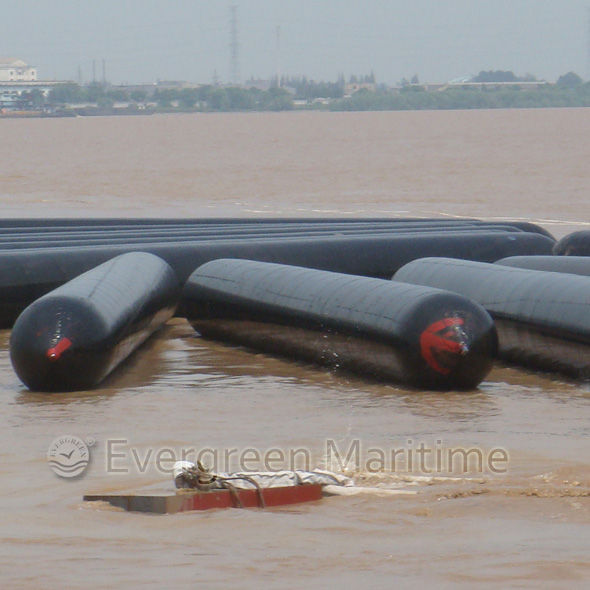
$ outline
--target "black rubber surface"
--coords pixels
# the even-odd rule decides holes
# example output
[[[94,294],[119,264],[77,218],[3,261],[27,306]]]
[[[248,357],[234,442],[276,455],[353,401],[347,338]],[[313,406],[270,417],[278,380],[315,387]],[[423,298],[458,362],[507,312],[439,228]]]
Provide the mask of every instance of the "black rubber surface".
[[[520,232],[511,233],[480,231],[475,229],[471,232],[434,232],[377,236],[300,237],[269,239],[244,238],[239,240],[191,242],[164,244],[156,243],[28,249],[0,252],[0,327],[10,327],[20,312],[37,298],[86,271],[120,254],[135,251],[143,251],[157,255],[170,264],[182,282],[201,264],[219,258],[239,258],[286,264],[357,275],[389,279],[401,266],[417,258],[438,255],[492,262],[506,256],[528,254],[550,254],[554,241],[540,234]]]
[[[156,243],[220,242],[241,239],[269,240],[308,237],[326,238],[337,237],[375,237],[393,235],[437,234],[452,232],[456,234],[461,232],[472,233],[476,232],[497,233],[523,233],[519,229],[506,226],[481,226],[476,228],[463,225],[437,226],[357,229],[353,228],[319,228],[284,228],[264,230],[253,228],[249,230],[179,230],[113,231],[81,231],[64,233],[20,234],[0,235],[0,250],[87,246],[147,244]]]
[[[501,356],[510,361],[543,370],[559,372],[583,379],[590,377],[590,278],[568,274],[530,270],[467,261],[438,258],[427,258],[411,262],[398,271],[393,278],[397,281],[451,290],[471,298],[489,311],[495,320],[498,331]]]
[[[590,276],[590,256],[554,256],[514,256],[498,260],[495,264],[532,270],[536,270],[574,274],[585,276]]]
[[[561,256],[590,256],[590,230],[583,230],[567,235],[556,243],[553,250],[553,254]]]
[[[24,384],[33,390],[50,391],[85,390],[96,386],[135,349],[174,314],[180,295],[180,286],[177,276],[167,263],[153,255],[144,253],[130,253],[115,258],[81,275],[36,301],[21,314],[15,324],[10,338],[10,356],[15,371]]]
[[[245,345],[275,354],[304,359],[333,367],[340,367],[377,378],[429,389],[471,389],[477,386],[490,370],[497,345],[496,333],[490,316],[478,305],[461,296],[436,289],[399,284],[389,281],[268,263],[223,259],[210,262],[197,269],[186,282],[183,293],[184,310],[191,323],[201,335]]]
[[[490,225],[501,225],[513,227],[531,233],[538,233],[551,239],[555,239],[546,229],[534,223],[519,221],[486,221],[475,219],[463,218],[372,218],[341,217],[337,218],[170,218],[166,219],[148,218],[22,218],[0,219],[0,233],[22,230],[36,232],[60,230],[67,231],[83,228],[90,230],[95,229],[109,229],[118,228],[122,230],[144,228],[208,228],[212,229],[243,228],[269,228],[273,227],[290,228],[305,227],[325,228],[330,226],[365,227],[394,227],[403,225],[424,224],[436,225],[440,227],[450,225],[469,225],[475,227]]]

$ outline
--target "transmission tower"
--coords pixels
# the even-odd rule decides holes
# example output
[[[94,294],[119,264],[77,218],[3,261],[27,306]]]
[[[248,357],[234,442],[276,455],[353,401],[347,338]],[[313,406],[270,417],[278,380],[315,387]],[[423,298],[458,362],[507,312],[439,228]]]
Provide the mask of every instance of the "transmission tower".
[[[238,34],[238,5],[231,5],[230,8],[230,83],[236,85],[240,83],[239,47]]]
[[[281,29],[280,25],[276,27],[276,60],[277,74],[276,72],[277,80],[277,87],[280,88],[281,86]]]

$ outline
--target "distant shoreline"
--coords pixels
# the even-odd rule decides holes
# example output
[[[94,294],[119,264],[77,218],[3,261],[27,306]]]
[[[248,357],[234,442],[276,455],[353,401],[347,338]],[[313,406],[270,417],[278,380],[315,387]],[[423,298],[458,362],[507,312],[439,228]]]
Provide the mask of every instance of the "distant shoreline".
[[[371,112],[452,111],[474,111],[550,109],[590,108],[590,101],[586,104],[566,104],[520,105],[470,106],[466,105],[453,107],[442,108],[423,106],[424,107],[387,108],[377,105],[363,105],[359,108],[355,108],[351,105],[344,107],[337,105],[331,108],[315,108],[298,106],[292,109],[276,110],[237,110],[164,109],[146,109],[142,110],[122,108],[102,109],[85,107],[80,109],[68,109],[50,112],[36,111],[14,111],[0,112],[0,119],[32,119],[92,117],[120,117],[182,114],[186,115],[197,114],[203,115],[212,114],[247,113],[310,112]]]

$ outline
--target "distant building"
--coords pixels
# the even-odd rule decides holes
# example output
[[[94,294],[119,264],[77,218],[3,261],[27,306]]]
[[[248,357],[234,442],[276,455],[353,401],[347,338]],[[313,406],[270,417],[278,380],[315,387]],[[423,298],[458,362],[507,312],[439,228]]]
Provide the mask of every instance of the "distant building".
[[[6,58],[0,57],[0,111],[26,108],[31,102],[25,97],[33,91],[39,91],[45,98],[53,88],[60,85],[73,82],[66,80],[39,80],[37,77],[37,69],[29,65],[22,60],[14,58]]]
[[[22,60],[13,58],[0,58],[0,82],[31,82],[37,80],[37,71],[35,67],[30,66]]]

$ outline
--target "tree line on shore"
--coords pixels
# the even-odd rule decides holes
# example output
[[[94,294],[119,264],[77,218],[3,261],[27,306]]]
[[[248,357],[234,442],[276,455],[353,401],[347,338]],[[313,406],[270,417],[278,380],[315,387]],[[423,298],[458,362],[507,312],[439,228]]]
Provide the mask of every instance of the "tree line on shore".
[[[290,110],[294,108],[293,95],[284,88],[272,87],[266,90],[236,86],[219,86],[205,85],[197,87],[173,88],[155,88],[151,94],[144,90],[133,90],[129,92],[120,88],[113,88],[97,83],[92,83],[87,86],[69,83],[55,87],[49,92],[48,101],[51,105],[72,105],[93,103],[102,109],[112,108],[115,103],[128,103],[136,108],[147,103],[154,104],[156,110],[161,112],[178,111],[271,111]]]
[[[362,88],[350,95],[345,95],[346,83],[342,77],[336,82],[315,82],[303,77],[281,79],[281,85],[275,84],[265,91],[254,87],[205,85],[197,87],[173,88],[156,88],[150,93],[140,89],[130,90],[94,83],[84,86],[71,83],[56,86],[45,99],[35,94],[29,98],[37,105],[42,102],[50,106],[94,103],[101,109],[112,108],[116,102],[129,104],[129,108],[139,108],[149,102],[156,112],[174,112],[283,111],[297,108],[336,111],[470,109],[556,107],[590,107],[590,82],[584,82],[577,74],[570,72],[560,77],[555,84],[544,83],[526,84],[535,81],[534,77],[517,78],[512,72],[480,72],[473,80],[484,84],[451,84],[433,89],[419,83],[417,76],[395,89],[376,84],[373,75],[351,79],[353,83],[359,83]]]
[[[562,86],[555,84],[545,84],[526,89],[517,85],[504,87],[493,86],[489,88],[484,87],[450,86],[440,91],[428,91],[419,86],[409,86],[402,88],[398,94],[370,93],[362,90],[348,98],[332,102],[326,107],[333,111],[396,110],[440,110],[465,109],[533,108],[590,107],[590,83],[584,83],[573,87]]]

